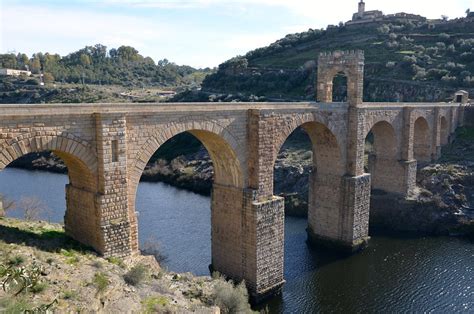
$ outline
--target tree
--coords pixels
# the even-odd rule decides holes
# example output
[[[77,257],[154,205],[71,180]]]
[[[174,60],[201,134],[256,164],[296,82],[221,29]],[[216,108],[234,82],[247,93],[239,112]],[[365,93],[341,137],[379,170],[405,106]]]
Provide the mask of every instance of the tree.
[[[46,207],[44,203],[39,199],[35,197],[24,197],[19,201],[18,208],[19,208],[23,211],[24,219],[27,220],[36,220],[40,218],[42,213],[46,210]]]
[[[51,73],[47,72],[45,72],[43,76],[45,84],[46,83],[50,83],[54,82],[54,77]]]
[[[32,60],[30,62],[30,70],[34,73],[39,73],[41,70],[41,65],[40,58],[38,56],[34,56]]]
[[[91,63],[90,57],[86,54],[84,54],[84,53],[80,55],[80,61],[83,66],[89,66]]]
[[[470,11],[469,7],[465,12],[467,17],[468,16],[469,16],[471,11]]]
[[[139,58],[138,52],[135,48],[128,46],[122,46],[117,49],[117,51],[118,57],[123,61],[137,61]]]
[[[444,21],[447,21],[449,17],[445,15],[441,15],[441,19]]]
[[[10,210],[15,208],[15,202],[6,198],[4,195],[0,194],[0,217],[3,217],[7,211],[8,212]]]
[[[0,66],[6,68],[16,68],[17,66],[17,60],[15,55],[13,54],[2,54],[4,55],[0,55]]]

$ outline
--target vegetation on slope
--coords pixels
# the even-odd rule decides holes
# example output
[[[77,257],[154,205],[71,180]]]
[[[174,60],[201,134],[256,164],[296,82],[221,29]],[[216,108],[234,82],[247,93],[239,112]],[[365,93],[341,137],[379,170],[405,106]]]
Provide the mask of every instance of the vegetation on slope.
[[[241,93],[278,98],[299,100],[304,99],[315,99],[316,60],[319,53],[323,51],[360,49],[365,51],[365,101],[434,101],[450,99],[454,91],[460,88],[474,91],[474,17],[434,22],[427,21],[421,22],[385,21],[356,25],[341,26],[324,30],[315,30],[311,29],[306,32],[288,35],[267,47],[257,49],[229,60],[220,65],[217,72],[206,77],[203,83],[203,91],[213,93]],[[340,100],[345,91],[340,82],[335,82],[336,98]]]
[[[165,272],[151,256],[138,256],[128,259],[110,258],[106,260],[98,256],[91,250],[80,245],[65,235],[62,226],[43,222],[21,221],[0,216],[0,313],[12,313],[81,312],[117,312],[158,313],[183,313],[187,312],[214,313],[219,311],[216,307],[220,308],[221,313],[251,313],[245,284],[234,285],[217,275],[212,279],[208,277],[195,277],[190,274],[180,274]]]
[[[63,57],[57,54],[43,53],[34,53],[30,59],[25,53],[11,54],[0,54],[0,68],[29,69],[35,74],[44,73],[44,80],[48,82],[75,83],[88,84],[109,85],[113,84],[127,86],[178,86],[198,84],[211,69],[198,70],[188,66],[180,66],[165,59],[155,62],[152,58],[142,56],[134,47],[124,46],[107,50],[106,46],[99,44],[86,47]]]

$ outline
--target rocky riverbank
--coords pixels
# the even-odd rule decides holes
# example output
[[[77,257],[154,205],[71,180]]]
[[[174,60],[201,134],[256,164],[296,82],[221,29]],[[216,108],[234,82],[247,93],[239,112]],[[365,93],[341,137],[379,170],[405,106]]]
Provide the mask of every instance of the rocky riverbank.
[[[29,310],[33,313],[72,312],[117,313],[125,311],[132,313],[186,313],[190,312],[203,313],[251,313],[245,285],[234,286],[221,278],[196,277],[189,273],[183,274],[171,273],[163,270],[152,256],[141,255],[126,259],[112,258],[106,260],[66,236],[61,225],[42,222],[30,222],[0,217],[0,284],[4,287],[0,291],[0,313],[22,313]]]
[[[463,128],[458,130],[454,141],[443,148],[441,157],[437,162],[419,166],[417,177],[417,189],[409,198],[405,199],[378,191],[373,191],[371,207],[371,225],[374,230],[379,230],[403,231],[437,235],[441,234],[464,235],[474,238],[474,128]]]

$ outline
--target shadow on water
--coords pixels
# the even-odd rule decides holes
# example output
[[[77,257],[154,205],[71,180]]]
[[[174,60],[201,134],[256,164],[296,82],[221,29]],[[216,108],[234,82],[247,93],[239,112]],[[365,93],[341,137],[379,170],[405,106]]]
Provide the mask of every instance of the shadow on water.
[[[23,245],[36,248],[37,249],[48,252],[57,252],[63,249],[66,250],[73,250],[85,252],[93,252],[92,248],[82,245],[68,236],[62,231],[54,230],[43,228],[39,228],[36,230],[29,230],[21,229],[17,227],[0,224],[0,240],[8,244],[14,244]],[[1,218],[0,222],[2,222]]]

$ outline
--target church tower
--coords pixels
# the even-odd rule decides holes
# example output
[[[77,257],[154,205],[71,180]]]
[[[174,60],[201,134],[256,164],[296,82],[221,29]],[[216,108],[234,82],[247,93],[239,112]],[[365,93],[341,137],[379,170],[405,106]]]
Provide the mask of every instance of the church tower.
[[[358,5],[358,14],[361,18],[364,14],[365,10],[365,4],[364,0],[361,0]]]

